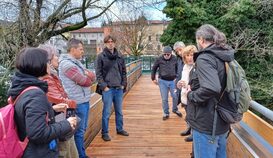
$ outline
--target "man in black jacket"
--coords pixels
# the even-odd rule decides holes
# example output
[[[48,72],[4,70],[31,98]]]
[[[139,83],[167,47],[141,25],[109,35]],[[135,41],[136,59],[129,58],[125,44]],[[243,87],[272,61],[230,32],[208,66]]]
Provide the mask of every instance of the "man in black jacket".
[[[96,76],[100,87],[103,91],[102,94],[103,105],[102,120],[102,139],[105,141],[110,141],[111,139],[108,133],[108,128],[109,120],[111,112],[112,103],[114,104],[115,114],[116,126],[116,130],[117,134],[125,136],[130,136],[123,128],[123,117],[122,110],[123,92],[125,92],[127,84],[126,67],[124,59],[119,53],[115,47],[116,40],[113,36],[109,35],[104,38],[105,47],[102,53],[99,54],[96,60]]]
[[[154,64],[152,69],[151,78],[154,83],[154,84],[159,85],[162,101],[163,113],[163,120],[165,120],[169,118],[169,113],[168,94],[170,90],[170,92],[173,100],[172,102],[173,104],[172,111],[180,117],[182,117],[182,113],[178,111],[177,105],[178,99],[176,93],[176,87],[175,80],[177,77],[177,61],[176,57],[172,54],[172,49],[170,46],[166,46],[163,50],[163,55],[158,58],[157,59]],[[155,77],[157,70],[158,68],[159,70],[158,81]]]
[[[188,111],[186,119],[189,123],[193,130],[194,158],[226,158],[226,138],[231,124],[224,122],[215,110],[215,107],[226,85],[226,75],[224,62],[228,62],[234,60],[234,50],[226,45],[226,40],[225,35],[213,26],[208,24],[204,24],[196,31],[196,39],[199,51],[194,57],[196,65],[196,72],[199,82],[199,88],[188,92]],[[227,106],[229,105],[226,94],[224,94],[219,104]],[[215,138],[213,135],[213,124],[216,123]],[[216,114],[218,119],[213,119]]]

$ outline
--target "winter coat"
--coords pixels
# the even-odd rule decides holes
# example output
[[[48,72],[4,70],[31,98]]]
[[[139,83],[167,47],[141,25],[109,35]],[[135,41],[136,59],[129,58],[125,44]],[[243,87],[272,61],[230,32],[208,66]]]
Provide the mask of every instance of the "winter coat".
[[[16,72],[12,80],[12,85],[8,92],[8,96],[11,96],[13,100],[25,89],[30,86],[35,86],[39,89],[33,89],[26,92],[22,95],[18,99],[15,105],[15,121],[18,129],[19,137],[21,141],[28,137],[29,141],[23,155],[24,158],[46,158],[50,157],[53,158],[58,156],[57,146],[51,150],[49,147],[49,143],[60,138],[70,132],[72,129],[69,122],[66,120],[56,123],[54,119],[54,112],[52,108],[52,105],[48,102],[46,94],[47,90],[47,83],[38,79],[39,78],[18,72]]]
[[[165,59],[162,54],[162,56],[158,57],[155,62],[152,69],[151,75],[151,79],[154,80],[155,80],[155,74],[156,76],[157,69],[159,69],[159,73],[158,78],[169,81],[171,81],[177,78],[177,58],[173,55],[171,55],[170,59]]]
[[[121,54],[120,55],[115,47],[113,54],[107,49],[109,48],[104,48],[103,52],[102,52],[97,56],[95,68],[96,70],[96,75],[98,83],[102,91],[103,90],[107,87],[109,88],[114,87],[119,87],[123,86],[124,87],[124,91],[126,91],[127,83],[127,77],[125,61]]]
[[[76,108],[76,102],[74,100],[68,99],[68,97],[62,86],[60,81],[58,77],[54,75],[47,75],[43,77],[42,76],[42,80],[47,82],[48,86],[48,90],[47,95],[49,102],[56,104],[62,103],[66,103],[67,104],[69,108]]]
[[[234,59],[234,50],[230,48],[231,49],[224,49],[213,44],[194,55],[194,58],[196,66],[196,72],[200,86],[199,88],[188,93],[188,100],[187,115],[186,119],[189,123],[192,128],[202,133],[208,134],[212,135],[214,112],[215,105],[218,101],[221,93],[224,89],[226,85],[226,75],[224,61],[228,62]],[[216,135],[222,134],[228,131],[230,127],[230,125],[223,121],[217,112],[218,117],[216,125]],[[227,106],[229,104],[225,95],[221,102]],[[195,77],[191,79],[197,80]]]

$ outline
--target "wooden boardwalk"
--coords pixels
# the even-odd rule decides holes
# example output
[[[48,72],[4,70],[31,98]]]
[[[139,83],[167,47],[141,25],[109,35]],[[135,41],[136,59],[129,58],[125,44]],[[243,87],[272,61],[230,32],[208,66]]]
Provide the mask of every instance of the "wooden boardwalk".
[[[190,158],[191,144],[184,141],[184,137],[181,137],[179,133],[186,128],[186,125],[184,119],[185,114],[184,109],[178,108],[183,114],[183,118],[180,118],[171,112],[171,103],[170,106],[170,118],[164,122],[162,119],[162,112],[160,92],[158,86],[154,85],[151,80],[149,75],[143,75],[126,96],[123,103],[124,129],[129,132],[130,136],[128,137],[121,136],[116,134],[115,125],[115,116],[113,112],[109,122],[109,133],[112,139],[110,142],[104,142],[101,138],[101,133],[98,134],[87,149],[88,156],[94,158],[140,158],[144,157],[165,158]]]

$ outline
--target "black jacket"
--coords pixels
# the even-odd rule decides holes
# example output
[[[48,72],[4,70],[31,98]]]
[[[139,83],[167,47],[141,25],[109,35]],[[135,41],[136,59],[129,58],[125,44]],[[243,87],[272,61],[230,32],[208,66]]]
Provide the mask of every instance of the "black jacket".
[[[212,135],[214,111],[215,104],[218,102],[221,93],[224,89],[226,85],[226,75],[224,61],[228,62],[234,59],[234,50],[230,48],[231,49],[225,49],[218,47],[214,45],[210,45],[210,46],[199,52],[194,56],[196,67],[196,73],[198,78],[191,76],[190,81],[192,84],[199,80],[200,87],[188,93],[188,100],[187,115],[186,119],[189,123],[192,128],[200,132]],[[216,135],[222,134],[228,131],[230,126],[229,124],[225,123],[217,113],[218,117],[216,127]],[[223,96],[221,103],[228,106],[228,102],[226,99],[227,96]],[[194,80],[193,83],[191,80]]]
[[[107,48],[106,48],[104,48],[103,52],[98,55],[96,61],[95,67],[96,71],[96,75],[98,83],[101,89],[104,90],[105,87],[119,87],[124,86],[124,91],[126,90],[127,82],[127,77],[125,61],[123,57],[119,54],[116,48],[115,47],[113,55]]]
[[[32,158],[40,158],[57,157],[58,155],[57,147],[53,150],[49,150],[49,144],[52,140],[57,139],[70,132],[72,129],[68,121],[66,120],[56,123],[54,119],[54,112],[52,107],[50,103],[48,102],[46,94],[47,90],[47,83],[38,79],[35,77],[18,72],[17,71],[12,80],[12,85],[8,92],[8,96],[12,96],[13,100],[26,88],[30,86],[35,86],[39,88],[30,90],[21,95],[18,99],[15,105],[15,120],[18,130],[20,140],[24,140],[28,136],[29,142],[26,149],[25,149],[23,157]]]
[[[161,56],[157,58],[153,66],[151,74],[151,79],[154,80],[155,80],[155,76],[158,68],[159,68],[159,76],[157,76],[161,79],[171,81],[177,78],[177,58],[173,55],[171,55],[171,58],[167,60],[161,54]]]

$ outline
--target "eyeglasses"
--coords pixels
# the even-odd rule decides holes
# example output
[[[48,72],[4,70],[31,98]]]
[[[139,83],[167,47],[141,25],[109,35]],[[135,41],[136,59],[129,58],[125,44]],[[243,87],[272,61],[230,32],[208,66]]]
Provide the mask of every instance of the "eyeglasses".
[[[162,55],[166,56],[170,56],[172,54],[170,53],[165,53]]]

